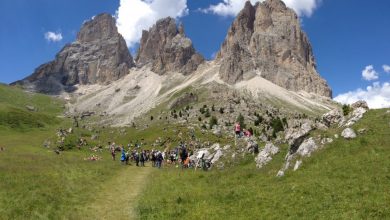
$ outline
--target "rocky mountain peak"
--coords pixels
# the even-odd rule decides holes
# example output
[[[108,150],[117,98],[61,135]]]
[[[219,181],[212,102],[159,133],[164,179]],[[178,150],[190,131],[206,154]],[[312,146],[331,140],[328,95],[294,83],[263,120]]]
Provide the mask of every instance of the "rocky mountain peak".
[[[77,41],[82,42],[90,42],[96,40],[108,39],[112,37],[114,37],[118,35],[118,33],[115,20],[110,14],[103,13],[93,17],[91,20],[85,22],[82,27],[77,36]]]
[[[38,67],[33,74],[22,80],[12,83],[21,85],[26,89],[34,91],[52,94],[57,94],[63,91],[73,91],[75,84],[105,84],[119,79],[128,74],[129,70],[134,64],[132,56],[130,54],[125,41],[122,36],[118,33],[115,23],[115,19],[109,14],[100,14],[89,21],[85,22],[77,36],[77,40],[70,44],[65,45],[63,49],[57,54],[54,60]]]
[[[183,24],[177,27],[175,19],[168,17],[159,20],[147,31],[143,31],[142,37],[140,43],[140,47],[136,58],[136,62],[139,67],[150,64],[153,71],[159,74],[163,74],[169,71],[176,71],[185,74],[189,74],[196,70],[199,65],[204,61],[203,57],[195,51],[191,40],[185,36]]]
[[[301,29],[299,19],[293,10],[288,8],[281,0],[267,0],[254,6],[247,0],[245,6],[237,16],[233,22],[218,54],[216,59],[221,65],[219,70],[221,79],[230,84],[251,78],[257,74],[274,83],[289,90],[298,91],[302,90],[315,93],[327,97],[332,97],[332,92],[325,80],[321,78],[316,69],[316,64],[311,45],[307,36]]]

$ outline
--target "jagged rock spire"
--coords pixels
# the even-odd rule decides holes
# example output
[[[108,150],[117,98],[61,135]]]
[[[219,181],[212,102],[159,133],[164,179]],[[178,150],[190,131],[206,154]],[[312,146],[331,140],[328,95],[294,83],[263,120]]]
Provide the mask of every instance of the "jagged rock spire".
[[[72,90],[74,85],[79,84],[93,84],[97,83],[104,84],[118,79],[128,74],[129,69],[134,65],[133,59],[122,36],[118,33],[114,18],[108,14],[101,14],[96,16],[91,20],[84,23],[79,33],[75,42],[68,44],[56,55],[55,60],[40,66],[35,70],[33,74],[26,78],[12,84],[19,84],[27,89],[35,91],[53,94],[57,94],[63,91],[68,91]]]
[[[245,6],[237,16],[230,28],[226,38],[216,58],[221,65],[220,70],[220,75],[221,79],[228,83],[232,84],[250,77],[256,74],[261,74],[262,77],[278,85],[287,89],[297,91],[302,90],[322,95],[328,97],[332,97],[332,92],[325,80],[321,78],[316,69],[316,63],[309,40],[305,33],[301,30],[299,19],[295,12],[287,7],[281,0],[267,0],[254,6],[247,0]]]
[[[137,54],[136,61],[137,66],[141,67],[148,64],[151,65],[152,71],[153,71],[159,74],[163,74],[169,71],[173,71],[180,72],[184,74],[189,74],[195,71],[204,60],[204,59],[200,54],[196,52],[190,39],[185,37],[183,24],[177,27],[176,22],[172,17],[166,17],[168,18],[161,19],[147,31],[144,30],[142,36],[139,50]]]

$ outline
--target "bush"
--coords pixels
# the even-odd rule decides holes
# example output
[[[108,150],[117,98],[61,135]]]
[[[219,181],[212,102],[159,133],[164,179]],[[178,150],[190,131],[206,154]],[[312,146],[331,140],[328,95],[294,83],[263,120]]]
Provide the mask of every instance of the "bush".
[[[224,114],[224,108],[221,107],[219,110],[220,114]]]
[[[207,118],[211,116],[208,108],[207,108],[205,112],[205,117]]]
[[[210,129],[212,129],[214,125],[218,125],[218,121],[216,117],[214,116],[213,115],[210,119],[209,123]]]
[[[199,115],[198,120],[198,121],[202,121],[202,119]]]
[[[255,114],[257,118],[254,123],[255,126],[259,126],[263,121],[263,117],[259,115],[258,116],[255,112]]]
[[[271,125],[272,129],[273,127],[273,137],[275,138],[277,133],[281,131],[284,131],[283,123],[281,119],[278,117],[273,119],[272,118]]]
[[[215,111],[215,107],[213,103],[211,110],[214,112]]]
[[[240,113],[239,116],[238,116],[236,121],[240,124],[241,128],[246,128],[246,126],[243,115]]]
[[[153,121],[154,117],[152,116],[151,115],[150,120]]]
[[[344,104],[342,107],[344,117],[345,116],[349,115],[349,114],[351,111],[351,107],[348,105]]]

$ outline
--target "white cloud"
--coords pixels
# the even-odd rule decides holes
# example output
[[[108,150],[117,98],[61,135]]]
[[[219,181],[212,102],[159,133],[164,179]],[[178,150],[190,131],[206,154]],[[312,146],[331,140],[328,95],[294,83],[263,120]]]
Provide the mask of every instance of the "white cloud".
[[[382,66],[384,71],[384,72],[389,73],[390,73],[390,66],[388,65],[384,65]]]
[[[246,0],[225,0],[215,5],[211,5],[206,9],[201,9],[201,11],[207,13],[211,13],[222,16],[234,16],[238,14],[245,5]],[[286,5],[291,8],[300,16],[305,16],[310,17],[316,8],[318,7],[322,0],[282,0]],[[250,0],[253,5],[257,2],[262,2],[265,0]]]
[[[370,66],[366,66],[364,70],[362,71],[362,75],[363,79],[368,80],[366,81],[370,81],[378,79],[379,75],[375,70],[373,66],[374,65],[368,65]]]
[[[379,108],[386,108],[390,107],[390,83],[386,82],[382,84],[378,82],[374,82],[372,86],[368,86],[365,90],[359,88],[359,89],[342,94],[341,94],[334,98],[335,101],[345,104],[351,104],[357,101],[361,100],[365,100],[370,108],[376,109]]]
[[[58,42],[62,40],[63,39],[62,34],[61,32],[56,33],[54,32],[48,31],[50,32],[46,32],[44,35],[45,39],[50,42]]]
[[[138,43],[142,35],[142,30],[147,30],[159,19],[164,18],[169,16],[174,18],[178,18],[183,16],[188,15],[187,0],[120,0],[120,5],[116,13],[118,31],[120,32],[125,39],[128,47],[132,48],[137,43]]]

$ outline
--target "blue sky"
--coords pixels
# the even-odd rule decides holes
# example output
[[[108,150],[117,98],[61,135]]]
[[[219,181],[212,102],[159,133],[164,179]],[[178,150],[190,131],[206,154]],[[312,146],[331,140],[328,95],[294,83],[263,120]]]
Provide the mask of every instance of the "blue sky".
[[[302,26],[308,35],[313,47],[317,62],[318,70],[322,77],[326,79],[332,88],[335,97],[339,95],[338,100],[344,102],[350,102],[360,97],[369,99],[375,96],[381,106],[390,104],[390,100],[385,98],[388,94],[390,99],[390,85],[385,84],[390,81],[390,73],[386,73],[382,66],[390,64],[390,1],[386,0],[367,1],[359,0],[312,0],[314,5],[309,12],[298,11],[304,1],[294,0],[284,0],[299,8],[295,11],[301,14]],[[0,1],[0,20],[1,24],[0,35],[0,82],[9,83],[25,77],[33,72],[36,67],[53,59],[56,53],[67,43],[74,41],[77,33],[84,21],[101,12],[107,12],[114,15],[123,1],[134,2],[142,0],[14,0]],[[228,29],[234,18],[234,14],[225,14],[209,10],[207,14],[198,9],[206,9],[213,5],[231,0],[152,0],[157,1],[164,1],[165,5],[157,5],[153,10],[161,10],[160,14],[168,13],[166,7],[172,8],[169,2],[180,8],[182,3],[186,7],[176,18],[185,25],[186,34],[193,40],[196,49],[208,59],[218,50],[226,35]],[[61,40],[55,42],[44,39],[47,32],[61,33]],[[136,51],[137,44],[133,44],[131,51]],[[365,79],[362,74],[365,69],[365,74]]]

